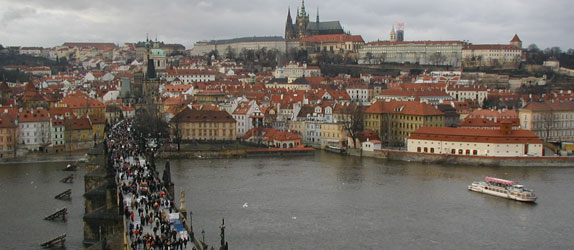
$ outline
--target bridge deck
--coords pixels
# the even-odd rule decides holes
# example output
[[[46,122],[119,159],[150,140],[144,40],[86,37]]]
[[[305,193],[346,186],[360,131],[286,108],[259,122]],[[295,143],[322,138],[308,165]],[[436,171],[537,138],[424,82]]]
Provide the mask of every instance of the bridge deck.
[[[191,249],[194,240],[184,228],[185,218],[179,218],[179,214],[176,210],[174,201],[169,195],[151,164],[145,159],[143,151],[140,150],[128,131],[129,122],[124,122],[117,125],[108,138],[108,150],[117,174],[116,181],[122,197],[122,204],[126,223],[125,226],[130,249],[145,249],[150,246],[181,246],[181,249]],[[197,249],[203,249],[195,244]]]

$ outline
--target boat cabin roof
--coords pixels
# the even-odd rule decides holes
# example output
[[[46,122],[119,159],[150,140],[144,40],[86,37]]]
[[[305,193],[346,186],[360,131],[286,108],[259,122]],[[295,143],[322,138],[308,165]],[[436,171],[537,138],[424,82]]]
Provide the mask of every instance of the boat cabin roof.
[[[491,177],[485,177],[485,179],[484,180],[488,182],[499,183],[499,184],[510,185],[518,184],[518,182],[517,181],[513,181],[507,180]]]

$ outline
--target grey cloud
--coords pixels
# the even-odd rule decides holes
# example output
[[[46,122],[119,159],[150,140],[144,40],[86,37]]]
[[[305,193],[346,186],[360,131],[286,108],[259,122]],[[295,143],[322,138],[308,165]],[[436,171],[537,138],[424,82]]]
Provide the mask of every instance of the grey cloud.
[[[67,41],[93,41],[132,42],[144,39],[146,33],[166,41],[181,43],[190,49],[194,42],[201,40],[221,39],[245,36],[283,35],[287,8],[291,6],[291,15],[295,15],[300,0],[245,0],[241,1],[221,0],[174,0],[168,1],[134,0],[121,1],[109,0],[48,0],[0,0],[1,6],[9,6],[12,10],[29,8],[39,10],[33,15],[17,12],[2,11],[1,24],[10,23],[9,27],[0,30],[0,44],[54,46]],[[569,27],[573,20],[569,12],[574,6],[574,1],[562,0],[537,1],[533,0],[484,0],[480,1],[462,0],[388,0],[330,1],[306,0],[307,11],[313,20],[319,6],[321,20],[339,20],[345,29],[354,34],[361,34],[366,41],[387,40],[390,29],[398,20],[406,22],[406,39],[411,40],[469,40],[474,43],[507,43],[517,32],[525,44],[536,43],[542,48],[557,45],[566,48],[574,47],[571,42],[574,37]],[[45,14],[44,9],[61,14]],[[82,18],[83,14],[97,19]]]
[[[19,19],[25,18],[33,16],[36,12],[34,9],[30,8],[19,8],[15,9],[9,8],[2,13],[1,14],[0,23],[2,26],[6,26],[10,24],[10,23]]]

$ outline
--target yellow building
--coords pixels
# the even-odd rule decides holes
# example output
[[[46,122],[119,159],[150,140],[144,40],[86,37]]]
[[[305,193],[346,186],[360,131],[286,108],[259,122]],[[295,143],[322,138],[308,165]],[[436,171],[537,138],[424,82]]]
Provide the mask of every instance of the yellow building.
[[[408,137],[416,130],[421,127],[445,127],[445,114],[431,105],[425,103],[405,101],[377,101],[365,110],[364,115],[364,129],[374,131],[380,136],[384,143],[395,145],[404,145]]]
[[[287,125],[289,131],[294,133],[302,137],[304,136],[306,131],[305,130],[306,126],[305,125],[305,121],[289,121]]]
[[[65,134],[66,144],[69,151],[72,151],[80,149],[85,149],[90,148],[93,144],[93,135],[92,126],[90,120],[86,117],[83,118],[69,119],[65,121]]]
[[[92,116],[105,116],[106,113],[105,106],[102,102],[90,97],[86,94],[82,92],[77,92],[64,97],[58,104],[57,102],[56,107],[67,107],[72,109],[73,113],[77,116],[83,116],[87,115]]]
[[[344,126],[344,124],[340,123],[323,123],[321,126],[321,148],[325,148],[327,146],[332,146],[341,148],[345,148],[347,145],[347,132]]]
[[[101,116],[91,116],[89,117],[92,127],[92,136],[95,140],[95,142],[100,142],[104,140],[105,134],[105,129],[106,121],[105,117]]]
[[[236,140],[236,120],[228,113],[224,111],[204,110],[198,110],[187,107],[186,108],[174,116],[170,121],[170,134],[172,139],[177,140]]]
[[[16,119],[8,115],[1,115],[0,118],[0,158],[12,157],[15,156],[15,152],[17,140],[18,132],[18,127],[16,123]]]
[[[195,101],[194,103],[199,103],[203,104],[208,103],[219,103],[225,101],[225,94],[219,90],[203,90],[199,91],[194,95]]]
[[[574,141],[574,102],[568,101],[544,101],[540,102],[531,102],[519,110],[519,114],[520,124],[523,129],[530,130],[540,137],[543,141],[550,142],[570,142]]]

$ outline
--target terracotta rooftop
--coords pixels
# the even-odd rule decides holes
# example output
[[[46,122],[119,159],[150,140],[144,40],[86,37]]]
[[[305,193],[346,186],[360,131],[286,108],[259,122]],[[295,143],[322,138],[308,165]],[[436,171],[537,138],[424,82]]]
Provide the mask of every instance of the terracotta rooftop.
[[[185,122],[236,122],[236,120],[229,114],[225,111],[203,110],[189,109],[191,108],[187,107],[176,115],[170,122],[176,122],[174,121]]]
[[[439,127],[422,127],[412,133],[409,139],[430,140],[440,141],[459,142],[493,143],[543,143],[538,136],[531,131],[527,130],[512,130],[510,134],[505,134],[500,130],[487,130],[483,129],[461,128]]]

